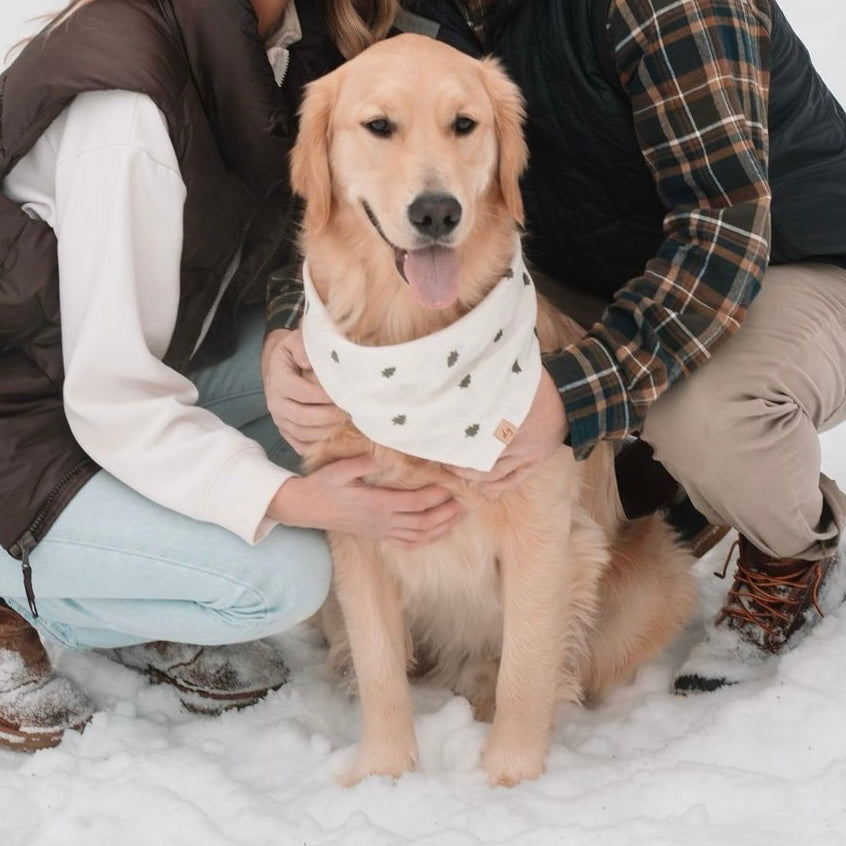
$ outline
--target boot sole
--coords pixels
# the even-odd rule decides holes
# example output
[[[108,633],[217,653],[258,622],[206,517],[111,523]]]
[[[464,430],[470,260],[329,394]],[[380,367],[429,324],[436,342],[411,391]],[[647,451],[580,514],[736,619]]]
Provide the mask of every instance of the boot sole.
[[[188,712],[212,716],[227,710],[236,710],[248,707],[257,703],[271,692],[279,689],[287,683],[287,678],[278,685],[251,691],[242,691],[229,693],[204,690],[187,686],[182,684],[171,676],[154,668],[147,668],[141,672],[155,684],[164,684],[174,688],[179,692],[182,705]]]
[[[11,751],[32,753],[44,749],[55,748],[60,744],[68,731],[74,731],[82,733],[90,721],[90,717],[84,721],[66,728],[43,731],[27,731],[0,720],[0,749],[6,749]]]

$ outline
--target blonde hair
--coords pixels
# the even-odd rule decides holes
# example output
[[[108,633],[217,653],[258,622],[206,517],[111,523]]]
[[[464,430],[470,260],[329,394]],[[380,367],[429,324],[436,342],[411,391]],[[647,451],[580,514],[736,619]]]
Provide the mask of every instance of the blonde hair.
[[[328,0],[327,23],[329,34],[345,59],[350,59],[375,42],[386,36],[393,24],[399,8],[398,0],[370,0],[370,15],[365,19],[356,4],[355,0]]]
[[[56,26],[66,19],[79,7],[93,1],[91,0],[70,0],[67,6],[61,10],[56,12],[49,12],[35,16],[29,20],[46,22],[48,30],[52,30]],[[16,42],[9,48],[4,57],[5,62],[10,63],[27,44],[31,41],[34,36],[27,36]]]
[[[93,1],[91,0],[70,0],[67,6],[63,9],[53,14],[52,19],[49,25],[51,29],[60,24],[70,16],[75,11],[79,8]]]
[[[365,19],[354,0],[327,0],[327,24],[330,36],[345,59],[351,58],[375,42],[386,36],[392,26],[399,8],[399,0],[366,0],[364,4],[370,6],[370,12]],[[50,30],[59,25],[80,8],[95,0],[71,0],[63,10],[43,16],[50,20],[49,26]],[[26,43],[26,38],[21,44]]]

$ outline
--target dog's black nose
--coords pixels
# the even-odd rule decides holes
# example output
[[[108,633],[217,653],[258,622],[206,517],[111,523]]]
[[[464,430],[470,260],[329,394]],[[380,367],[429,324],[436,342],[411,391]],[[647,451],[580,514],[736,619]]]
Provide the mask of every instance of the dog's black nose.
[[[426,193],[418,196],[409,206],[408,215],[411,222],[418,231],[427,236],[436,239],[451,232],[458,225],[463,211],[457,199],[451,195],[445,194]]]

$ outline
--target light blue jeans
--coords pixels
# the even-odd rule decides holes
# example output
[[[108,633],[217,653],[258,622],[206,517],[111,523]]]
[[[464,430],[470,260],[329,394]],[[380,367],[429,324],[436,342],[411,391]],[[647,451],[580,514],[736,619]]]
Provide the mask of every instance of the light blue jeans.
[[[331,582],[331,561],[323,532],[278,526],[255,547],[222,528],[193,520],[157,505],[101,470],[80,490],[30,556],[39,618],[33,620],[25,600],[20,564],[0,549],[0,595],[43,633],[72,648],[110,648],[154,640],[207,644],[242,642],[276,634],[304,620],[321,606]],[[220,364],[189,374],[199,390],[199,403],[263,445],[272,461],[295,470],[299,459],[281,437],[267,411],[259,368],[264,318],[257,308],[243,316],[237,353]]]

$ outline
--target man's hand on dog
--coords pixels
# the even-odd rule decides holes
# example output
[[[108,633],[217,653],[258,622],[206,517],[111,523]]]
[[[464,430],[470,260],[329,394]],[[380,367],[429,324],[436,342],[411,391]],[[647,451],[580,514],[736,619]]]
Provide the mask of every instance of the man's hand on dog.
[[[491,470],[486,472],[453,466],[446,467],[459,478],[482,483],[487,493],[494,495],[517,486],[522,482],[562,444],[568,432],[567,419],[559,392],[547,370],[542,368],[541,380],[532,405],[526,418]]]

